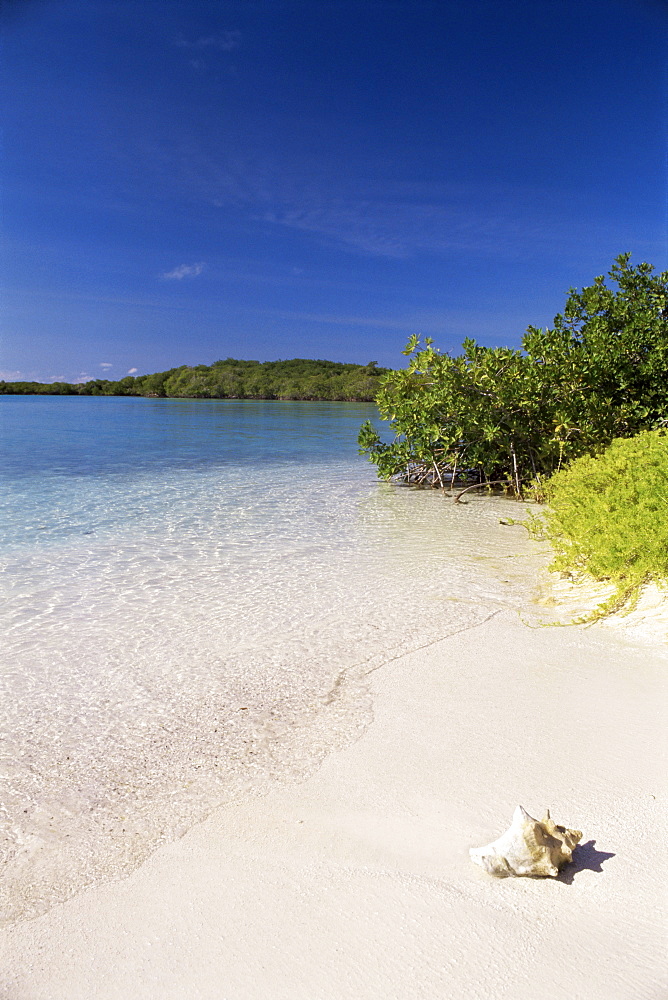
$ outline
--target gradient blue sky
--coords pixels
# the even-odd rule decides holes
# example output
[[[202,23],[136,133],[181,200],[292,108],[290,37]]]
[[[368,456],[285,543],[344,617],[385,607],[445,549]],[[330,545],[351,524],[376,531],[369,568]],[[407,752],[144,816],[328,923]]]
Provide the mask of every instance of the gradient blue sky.
[[[231,356],[261,360],[308,357],[399,366],[410,333],[431,334],[442,349],[456,351],[464,337],[516,346],[527,324],[548,325],[571,287],[590,283],[622,250],[667,269],[666,144],[668,5],[660,0],[60,0],[4,0],[2,7],[2,377],[77,380],[154,371]]]

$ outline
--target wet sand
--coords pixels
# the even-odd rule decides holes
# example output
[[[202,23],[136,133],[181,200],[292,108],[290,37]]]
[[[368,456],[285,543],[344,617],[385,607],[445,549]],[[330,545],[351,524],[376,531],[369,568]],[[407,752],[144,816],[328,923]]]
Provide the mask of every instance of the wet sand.
[[[82,892],[38,918],[4,930],[0,936],[3,983],[0,995],[8,1000],[304,1000],[532,1000],[544,992],[574,1000],[657,1000],[666,993],[666,871],[662,838],[667,819],[665,769],[668,647],[603,628],[530,628],[511,610],[500,608],[485,621],[375,669],[367,678],[373,700],[373,721],[355,743],[330,753],[311,777],[223,807],[177,841],[159,849],[129,877]],[[548,806],[557,822],[583,829],[582,846],[558,880],[493,879],[468,860],[468,848],[488,843],[505,829],[518,802],[536,816]]]

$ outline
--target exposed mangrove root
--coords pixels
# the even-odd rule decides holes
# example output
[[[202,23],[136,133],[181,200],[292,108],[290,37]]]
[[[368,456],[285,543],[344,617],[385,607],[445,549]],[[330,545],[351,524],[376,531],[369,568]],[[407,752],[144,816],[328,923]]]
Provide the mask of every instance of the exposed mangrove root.
[[[455,503],[459,503],[462,496],[471,490],[491,486],[502,486],[517,499],[522,499],[521,485],[523,480],[517,475],[501,480],[489,480],[476,470],[458,470],[457,463],[439,466],[435,461],[430,464],[416,462],[407,464],[405,469],[390,477],[393,482],[420,488],[440,489],[451,494],[456,486],[465,486],[453,499]]]
[[[486,486],[501,485],[508,485],[508,480],[497,480],[495,481],[485,481],[468,486],[453,498],[453,503],[460,503],[463,495],[468,492],[475,489]]]

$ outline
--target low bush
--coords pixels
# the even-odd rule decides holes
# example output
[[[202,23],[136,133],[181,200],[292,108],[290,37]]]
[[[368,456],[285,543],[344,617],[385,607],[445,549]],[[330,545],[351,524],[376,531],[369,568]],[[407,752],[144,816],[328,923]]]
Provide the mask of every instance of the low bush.
[[[547,506],[543,514],[540,528],[537,520],[533,519],[533,530],[550,539],[556,554],[551,568],[565,572],[584,572],[599,581],[611,581],[616,589],[612,598],[598,609],[593,618],[629,603],[633,606],[643,585],[651,581],[659,583],[668,581],[668,435],[663,430],[643,432],[632,438],[616,439],[598,456],[582,456],[553,476],[546,485]]]

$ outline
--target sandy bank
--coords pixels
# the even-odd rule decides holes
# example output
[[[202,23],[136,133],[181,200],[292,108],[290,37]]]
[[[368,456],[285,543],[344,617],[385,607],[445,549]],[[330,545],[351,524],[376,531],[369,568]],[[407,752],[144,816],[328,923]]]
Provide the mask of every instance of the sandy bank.
[[[544,992],[574,1000],[654,1000],[664,995],[666,885],[662,833],[666,823],[665,751],[667,654],[663,649],[600,630],[527,628],[512,612],[500,611],[489,621],[387,665],[369,676],[374,698],[374,722],[355,744],[328,757],[315,775],[300,785],[276,786],[268,795],[224,807],[177,842],[159,850],[128,879],[84,892],[39,918],[4,931],[1,938],[6,1000],[196,1000],[428,1000],[532,1000]],[[535,814],[550,806],[556,819],[585,831],[576,862],[558,881],[494,880],[469,862],[467,851],[500,835],[518,802]]]
[[[570,578],[545,570],[539,574],[538,603],[554,611],[557,620],[568,622],[589,616],[615,595],[616,589],[614,585],[596,581],[584,574]],[[661,645],[668,643],[668,583],[659,584],[651,583],[642,587],[637,603],[630,602],[618,612],[604,616],[597,624],[597,628],[610,629],[627,634],[631,638]]]

